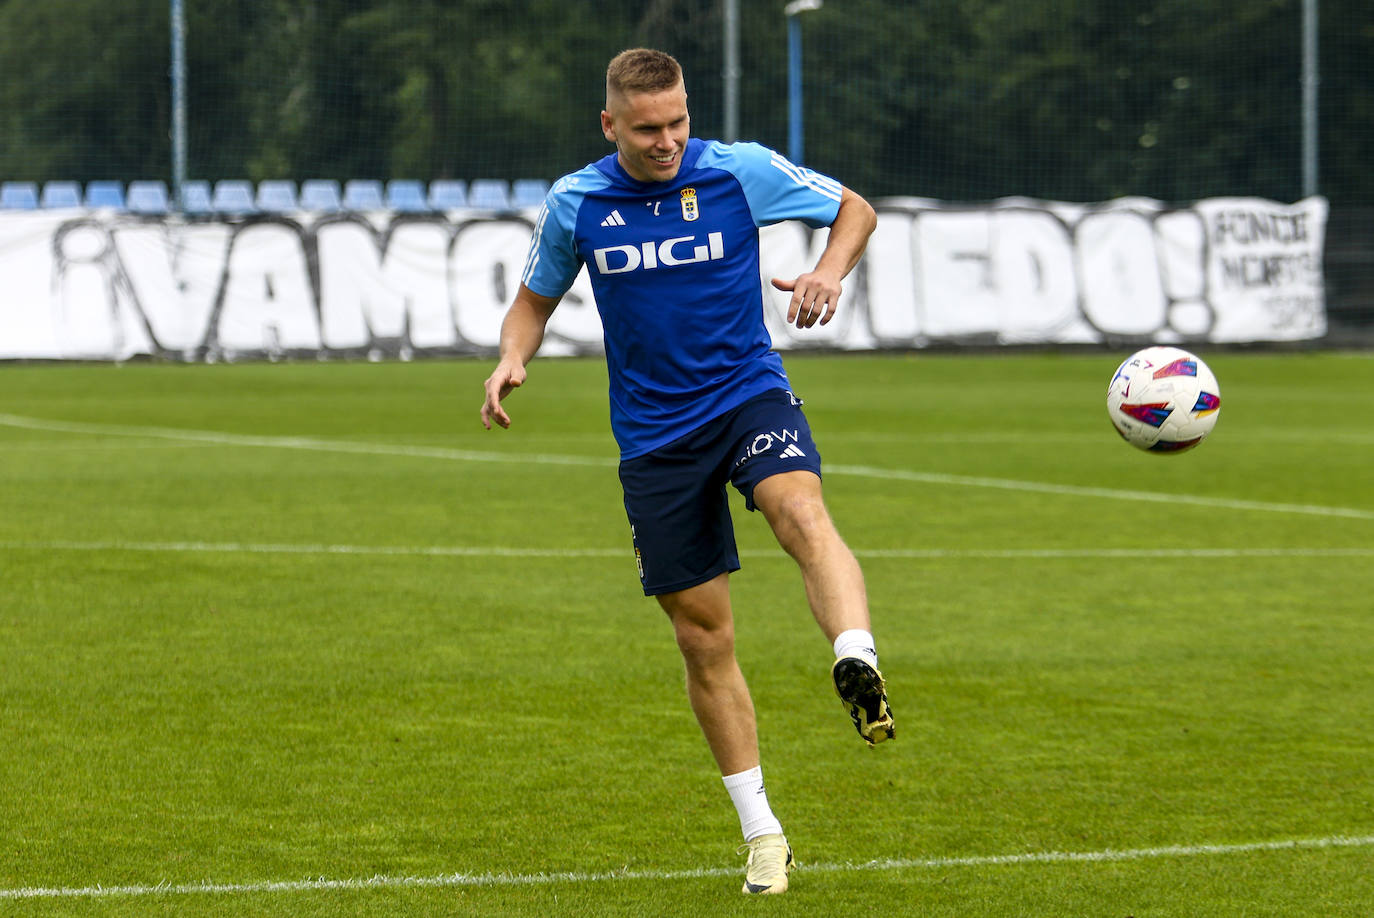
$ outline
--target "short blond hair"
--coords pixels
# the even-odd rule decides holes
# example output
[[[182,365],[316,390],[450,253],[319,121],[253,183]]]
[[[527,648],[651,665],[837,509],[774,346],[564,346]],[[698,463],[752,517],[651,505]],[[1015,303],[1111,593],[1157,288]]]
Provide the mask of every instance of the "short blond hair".
[[[654,93],[672,89],[683,81],[682,69],[677,60],[665,52],[644,48],[635,48],[623,51],[611,60],[608,66],[606,78],[608,102],[617,97],[624,97],[632,93]]]

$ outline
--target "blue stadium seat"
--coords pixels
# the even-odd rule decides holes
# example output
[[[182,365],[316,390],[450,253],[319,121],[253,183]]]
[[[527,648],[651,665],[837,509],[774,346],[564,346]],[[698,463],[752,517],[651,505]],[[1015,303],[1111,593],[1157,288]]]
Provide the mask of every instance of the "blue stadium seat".
[[[428,197],[429,208],[436,210],[444,210],[467,207],[466,185],[463,181],[450,179],[437,179],[429,182]]]
[[[124,187],[121,181],[88,181],[85,190],[85,207],[90,208],[113,208],[122,211],[126,205]]]
[[[64,208],[81,206],[81,193],[79,183],[72,181],[53,180],[43,184],[39,203],[42,208]]]
[[[209,182],[202,180],[188,180],[182,183],[181,192],[181,207],[186,213],[197,214],[209,213],[212,209],[212,200]]]
[[[475,208],[500,210],[509,209],[510,203],[508,183],[504,180],[498,179],[474,179],[469,186],[469,205]]]
[[[252,183],[246,180],[236,179],[225,179],[215,182],[211,204],[212,210],[219,213],[234,214],[250,213],[256,210]]]
[[[347,210],[377,210],[385,208],[382,182],[375,180],[351,179],[346,182],[344,187],[343,208]]]
[[[416,180],[390,180],[386,186],[386,204],[389,209],[404,212],[423,212],[429,210],[423,183]]]
[[[517,207],[541,206],[550,187],[547,181],[540,179],[517,179],[512,184],[512,205]]]
[[[38,204],[38,193],[36,184],[31,182],[7,181],[0,185],[0,209],[23,210],[37,209]]]
[[[299,203],[302,209],[311,211],[332,212],[338,211],[341,206],[340,184],[335,180],[321,179],[307,179],[301,183]]]
[[[129,183],[126,193],[126,208],[133,213],[152,214],[164,214],[169,210],[168,194],[165,182],[158,180],[136,180]]]
[[[181,182],[181,209],[188,213],[210,213],[210,182],[202,179],[189,179]]]
[[[286,180],[264,180],[257,183],[256,206],[258,210],[270,213],[280,213],[294,211],[298,209],[297,193],[294,181]]]

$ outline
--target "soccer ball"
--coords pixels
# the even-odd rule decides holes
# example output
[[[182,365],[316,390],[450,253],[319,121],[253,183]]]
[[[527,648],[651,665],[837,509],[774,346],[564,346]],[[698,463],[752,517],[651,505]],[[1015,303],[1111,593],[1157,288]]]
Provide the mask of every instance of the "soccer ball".
[[[1185,451],[1197,445],[1216,425],[1220,406],[1220,392],[1216,377],[1203,361],[1191,353],[1176,347],[1152,346],[1134,353],[1119,366],[1109,385],[1107,403],[1110,420],[1121,437],[1134,446],[1147,451],[1168,453]]]

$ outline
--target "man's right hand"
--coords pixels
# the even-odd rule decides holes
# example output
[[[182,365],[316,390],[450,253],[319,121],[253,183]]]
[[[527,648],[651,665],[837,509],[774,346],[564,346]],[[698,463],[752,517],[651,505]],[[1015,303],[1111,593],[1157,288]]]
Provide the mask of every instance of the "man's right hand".
[[[510,427],[511,419],[500,402],[514,389],[522,385],[526,377],[526,371],[522,365],[502,361],[485,383],[485,399],[480,413],[483,426],[490,430],[493,421],[504,429]]]

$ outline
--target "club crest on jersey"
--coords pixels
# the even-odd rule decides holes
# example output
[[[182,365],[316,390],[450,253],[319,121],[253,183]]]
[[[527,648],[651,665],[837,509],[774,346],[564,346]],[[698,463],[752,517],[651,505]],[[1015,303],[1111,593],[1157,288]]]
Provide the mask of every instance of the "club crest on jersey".
[[[697,200],[697,194],[695,188],[691,187],[686,187],[680,193],[680,198],[682,215],[684,221],[689,222],[696,221],[700,215]]]

